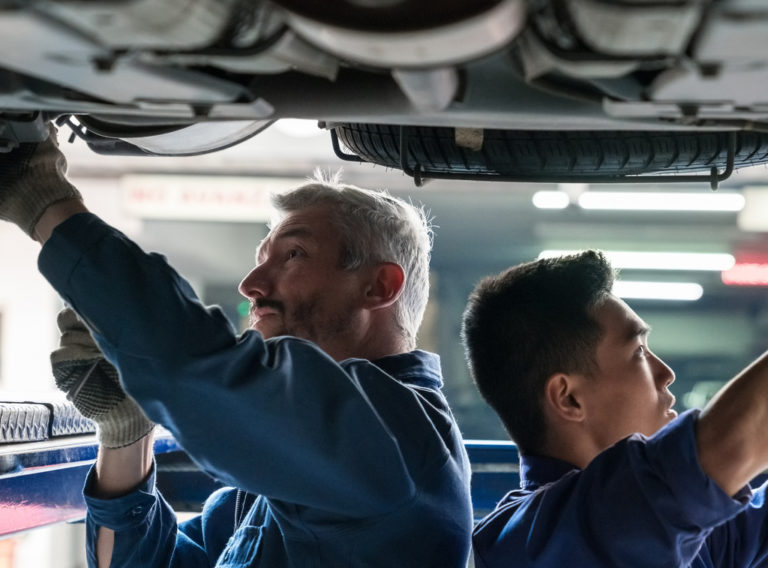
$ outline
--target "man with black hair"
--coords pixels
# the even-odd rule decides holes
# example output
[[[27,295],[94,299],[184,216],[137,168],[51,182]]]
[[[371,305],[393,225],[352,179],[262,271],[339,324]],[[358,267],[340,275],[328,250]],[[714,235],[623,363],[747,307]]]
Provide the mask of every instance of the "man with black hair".
[[[471,295],[464,315],[463,336],[472,373],[479,391],[498,414],[520,452],[521,488],[510,492],[474,530],[473,541],[476,568],[519,567],[725,567],[742,568],[768,565],[766,486],[751,489],[748,483],[768,466],[768,356],[764,355],[727,384],[702,411],[692,410],[677,416],[669,388],[675,374],[648,347],[649,327],[628,305],[613,294],[614,271],[602,253],[590,250],[579,254],[528,262],[482,280]]]

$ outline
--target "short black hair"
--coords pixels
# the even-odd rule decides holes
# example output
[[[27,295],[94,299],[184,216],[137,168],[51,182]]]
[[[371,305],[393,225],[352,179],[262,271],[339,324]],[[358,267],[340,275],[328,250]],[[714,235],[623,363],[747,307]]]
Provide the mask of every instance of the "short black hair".
[[[479,392],[498,414],[511,438],[517,443],[520,453],[539,454],[545,442],[546,428],[542,407],[545,383],[556,372],[575,373],[589,373],[594,369],[597,344],[603,332],[591,313],[592,309],[611,292],[616,273],[602,252],[589,250],[577,254],[541,259],[511,267],[497,275],[484,278],[471,294],[463,317],[462,336],[471,373]]]

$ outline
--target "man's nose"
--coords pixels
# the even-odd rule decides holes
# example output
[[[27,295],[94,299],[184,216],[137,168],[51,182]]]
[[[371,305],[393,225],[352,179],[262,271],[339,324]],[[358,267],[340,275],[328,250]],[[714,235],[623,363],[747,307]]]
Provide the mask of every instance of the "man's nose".
[[[243,279],[238,286],[239,291],[245,298],[252,298],[268,296],[269,291],[269,287],[266,268],[263,264],[255,266]]]
[[[655,363],[657,367],[656,374],[659,380],[663,387],[667,387],[673,383],[676,377],[674,371],[662,360],[654,354]]]

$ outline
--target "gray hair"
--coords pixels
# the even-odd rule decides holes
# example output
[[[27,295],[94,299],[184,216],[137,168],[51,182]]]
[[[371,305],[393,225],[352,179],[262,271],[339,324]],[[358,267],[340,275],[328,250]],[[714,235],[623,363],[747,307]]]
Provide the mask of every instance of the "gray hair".
[[[318,170],[306,183],[285,193],[272,195],[272,203],[276,210],[276,216],[271,223],[272,227],[280,220],[283,214],[316,205],[332,205],[334,209],[333,223],[339,231],[342,243],[341,268],[348,270],[353,270],[370,263],[391,262],[398,264],[406,274],[402,293],[396,304],[396,323],[411,346],[415,347],[417,332],[422,320],[429,294],[429,265],[433,239],[433,233],[431,223],[423,209],[393,196],[385,191],[375,191],[341,183],[340,172],[325,174]]]

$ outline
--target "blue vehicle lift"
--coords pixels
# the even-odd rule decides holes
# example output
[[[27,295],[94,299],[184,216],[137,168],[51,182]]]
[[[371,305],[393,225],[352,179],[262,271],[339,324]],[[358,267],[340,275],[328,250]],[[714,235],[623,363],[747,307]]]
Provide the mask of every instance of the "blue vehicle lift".
[[[62,522],[77,522],[85,518],[85,504],[81,493],[86,474],[96,458],[98,447],[93,423],[83,418],[68,402],[0,402],[0,537]],[[219,486],[213,479],[199,470],[167,431],[159,428],[155,438],[154,448],[158,470],[157,484],[166,499],[177,511],[195,512],[200,510],[206,497]],[[476,521],[491,511],[499,499],[510,490],[518,486],[518,456],[514,444],[507,442],[466,441],[466,446],[472,466],[472,496]]]

